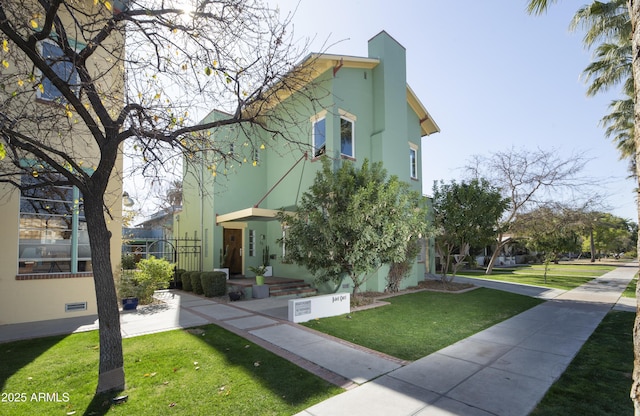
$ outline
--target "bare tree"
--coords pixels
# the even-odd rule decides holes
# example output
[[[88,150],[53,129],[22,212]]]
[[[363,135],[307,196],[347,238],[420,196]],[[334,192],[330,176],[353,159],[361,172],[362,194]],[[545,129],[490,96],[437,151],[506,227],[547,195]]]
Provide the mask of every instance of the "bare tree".
[[[485,274],[491,274],[496,261],[505,245],[510,241],[510,228],[518,214],[545,205],[554,197],[562,193],[575,192],[581,183],[578,175],[582,170],[586,162],[584,155],[570,155],[566,158],[559,157],[557,152],[538,149],[531,151],[523,149],[519,151],[513,148],[508,151],[498,151],[487,157],[475,155],[465,168],[472,178],[484,178],[501,191],[504,197],[510,199],[510,205],[500,224],[495,248]]]
[[[0,142],[6,155],[0,166],[0,181],[24,191],[29,189],[71,185],[79,190],[88,229],[100,326],[100,360],[97,392],[124,389],[125,383],[119,314],[113,278],[107,219],[120,211],[120,195],[105,194],[121,163],[121,150],[126,139],[141,164],[139,172],[149,176],[159,175],[158,167],[177,154],[187,154],[187,159],[209,164],[223,163],[236,156],[228,154],[224,140],[212,140],[211,130],[230,125],[247,138],[249,150],[268,145],[278,136],[288,140],[285,99],[295,92],[312,100],[315,91],[308,85],[310,67],[297,64],[306,45],[297,46],[287,29],[288,19],[282,20],[276,12],[253,0],[119,0],[28,0],[0,2],[0,64]],[[197,122],[199,111],[222,108],[217,117]],[[272,110],[277,104],[279,111],[277,118]]]

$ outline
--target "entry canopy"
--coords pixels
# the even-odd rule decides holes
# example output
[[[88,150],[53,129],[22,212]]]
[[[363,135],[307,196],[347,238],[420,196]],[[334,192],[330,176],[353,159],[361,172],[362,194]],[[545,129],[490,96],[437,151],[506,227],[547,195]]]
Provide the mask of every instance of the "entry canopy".
[[[226,223],[244,222],[253,221],[270,221],[277,220],[277,216],[278,212],[283,212],[291,215],[296,214],[291,211],[267,209],[255,207],[251,207],[224,214],[216,215],[216,225],[222,225]]]

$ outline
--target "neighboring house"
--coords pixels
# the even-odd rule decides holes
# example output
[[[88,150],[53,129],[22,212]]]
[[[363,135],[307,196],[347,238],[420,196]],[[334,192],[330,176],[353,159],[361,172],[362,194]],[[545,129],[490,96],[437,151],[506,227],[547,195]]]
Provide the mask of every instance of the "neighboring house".
[[[82,197],[77,188],[69,186],[53,186],[21,192],[8,185],[0,185],[0,212],[3,234],[0,244],[0,325],[91,315],[97,314],[96,299],[87,229],[82,206]],[[122,158],[116,164],[116,171],[106,191],[105,202],[112,216],[108,226],[111,232],[111,260],[115,270],[120,262],[122,240],[121,235]],[[100,151],[83,129],[81,123],[59,134],[59,139],[69,143],[77,143],[74,155],[86,162],[87,170],[99,160]],[[25,96],[23,104],[34,105],[43,110],[47,109],[64,108],[60,101],[61,94],[53,84],[43,77],[41,91],[33,95]],[[123,91],[124,77],[118,66],[105,72],[101,80],[108,84],[113,91]],[[60,75],[69,77],[71,83],[80,78],[69,61],[60,60],[51,67]],[[62,54],[56,43],[46,39],[40,42],[42,55],[49,59],[58,59]],[[98,53],[104,62],[113,58],[107,51]],[[19,179],[23,184],[33,180],[32,175],[24,174]],[[86,0],[85,5],[90,8],[95,4],[92,0]],[[82,3],[76,2],[74,7],[83,7]],[[84,46],[78,41],[74,40],[79,48]]]
[[[289,135],[303,146],[283,142],[261,145],[272,139],[259,137],[241,138],[228,144],[224,131],[212,131],[212,139],[229,147],[229,154],[239,154],[240,164],[200,168],[185,164],[183,191],[183,209],[180,222],[181,237],[201,238],[203,242],[202,269],[229,267],[231,275],[251,275],[248,267],[261,265],[267,252],[274,276],[300,278],[312,281],[312,275],[302,267],[282,261],[286,251],[286,224],[279,223],[274,217],[278,210],[293,209],[302,193],[309,188],[321,166],[319,156],[326,154],[339,164],[341,160],[352,160],[359,166],[366,159],[372,162],[382,162],[389,175],[396,175],[421,193],[421,137],[438,132],[439,128],[406,81],[406,49],[383,31],[368,42],[368,57],[312,54],[300,66],[312,66],[314,74],[307,87],[316,91],[319,98],[315,110],[299,103],[295,93],[283,99],[272,111],[291,118]],[[414,285],[424,278],[425,272],[435,272],[433,249],[429,248],[421,254],[404,286]],[[385,279],[388,269],[385,265],[369,279],[363,290],[383,291],[386,284]],[[205,120],[211,120],[225,115],[214,110]],[[350,291],[348,284],[340,289]]]
[[[146,220],[133,227],[122,228],[122,235],[123,240],[122,249],[122,255],[133,254],[137,262],[143,258],[147,258],[152,255],[158,258],[163,258],[175,264],[177,268],[188,269],[200,268],[201,243],[199,239],[187,238],[181,238],[179,230],[181,206],[174,206],[167,209],[163,209],[153,214]]]

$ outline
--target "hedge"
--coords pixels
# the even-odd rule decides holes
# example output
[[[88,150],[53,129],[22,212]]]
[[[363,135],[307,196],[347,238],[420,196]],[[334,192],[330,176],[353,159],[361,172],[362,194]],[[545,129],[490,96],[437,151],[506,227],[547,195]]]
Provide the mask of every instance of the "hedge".
[[[192,289],[195,294],[199,294],[200,295],[204,294],[202,286],[202,283],[200,278],[201,272],[192,272],[190,275]]]
[[[221,271],[213,271],[211,272],[204,272],[200,274],[201,283],[204,294],[206,297],[223,296],[227,293],[226,280],[226,273]]]
[[[176,283],[182,283],[182,277],[185,272],[186,274],[186,270],[184,269],[176,269],[175,274]]]
[[[198,273],[200,272],[196,272],[188,271],[183,273],[181,277],[182,279],[182,287],[184,291],[189,291],[189,292],[193,291],[193,289],[190,277],[192,273]]]

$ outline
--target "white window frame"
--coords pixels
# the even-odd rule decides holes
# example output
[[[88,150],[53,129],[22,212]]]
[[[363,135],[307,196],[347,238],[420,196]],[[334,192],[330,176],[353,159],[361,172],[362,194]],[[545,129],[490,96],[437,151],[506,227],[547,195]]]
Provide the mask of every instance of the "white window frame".
[[[52,88],[56,88],[51,81],[44,76],[39,70],[38,75],[44,91],[43,93],[40,89],[36,89],[37,98],[43,101],[52,102],[66,102],[65,98],[59,90],[57,91],[57,95],[53,96],[49,96],[49,92]],[[80,78],[72,62],[68,62],[72,67],[72,77],[69,83],[74,91],[77,96],[80,89]],[[59,51],[62,52],[62,51],[58,44],[52,39],[45,39],[38,43],[39,53],[46,59],[44,45],[51,45]],[[76,51],[80,51],[82,45],[76,44],[75,49]],[[55,69],[54,72],[58,73]],[[45,85],[46,82],[49,86]]]
[[[249,242],[249,256],[251,257],[255,257],[256,236],[256,232],[255,229],[249,229],[249,238],[248,236]]]
[[[311,141],[313,154],[313,158],[318,157],[326,153],[327,138],[327,134],[326,125],[327,125],[326,118],[327,111],[323,110],[310,118],[311,123],[312,127],[311,134]],[[324,142],[320,147],[316,143],[316,124],[324,120]]]
[[[355,132],[356,128],[355,124],[357,119],[355,115],[349,113],[343,110],[339,109],[340,119],[340,123],[339,127],[340,133],[340,150],[341,156],[354,159],[356,158],[356,139],[355,141],[356,134]],[[351,123],[351,155],[343,153],[342,144],[342,120],[344,120]]]
[[[282,252],[282,259],[284,260],[286,256],[286,245],[287,237],[289,226],[285,224],[282,224],[282,246],[281,244]]]
[[[409,142],[409,163],[410,179],[419,179],[418,172],[418,147],[416,144]],[[413,158],[411,157],[413,153]]]

